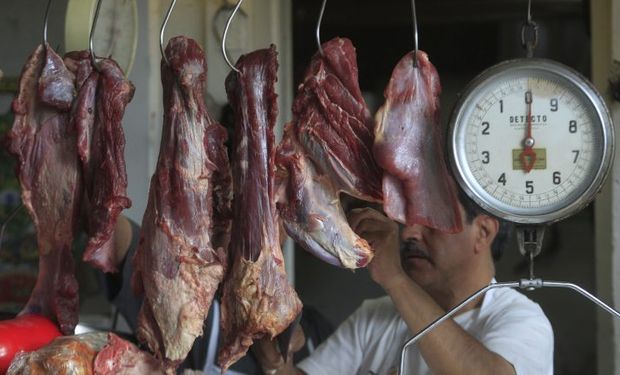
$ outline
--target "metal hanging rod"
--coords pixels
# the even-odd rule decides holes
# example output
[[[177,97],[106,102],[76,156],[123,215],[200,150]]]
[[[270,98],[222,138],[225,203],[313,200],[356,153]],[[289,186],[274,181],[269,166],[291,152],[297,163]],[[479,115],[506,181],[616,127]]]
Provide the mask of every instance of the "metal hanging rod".
[[[459,304],[434,321],[410,339],[403,345],[400,356],[399,375],[406,375],[406,352],[408,348],[417,342],[424,336],[446,320],[451,317],[459,311],[465,306],[483,294],[492,289],[505,287],[514,288],[518,288],[529,291],[545,287],[564,288],[574,290],[600,307],[617,318],[620,318],[620,313],[581,287],[575,284],[561,281],[545,281],[539,278],[521,279],[520,281],[492,283],[482,288],[476,292]]]
[[[96,55],[94,51],[94,46],[93,39],[95,31],[98,18],[101,5],[101,0],[97,0],[96,8],[91,29],[90,28],[89,41],[89,49],[91,60],[92,65],[94,66],[97,71],[99,71],[99,67],[97,63],[97,60]]]
[[[418,66],[417,56],[418,48],[418,27],[416,9],[415,0],[411,0],[412,6],[412,10],[413,28],[414,46],[413,61],[413,65],[416,69]]]
[[[228,57],[226,47],[226,41],[229,28],[234,17],[244,0],[239,0],[236,5],[228,19],[223,33],[221,47],[223,56],[226,62],[232,70],[236,71],[237,73],[241,73],[231,62]]]
[[[172,1],[168,9],[160,29],[159,44],[161,54],[164,61],[166,65],[169,65],[169,62],[165,54],[163,43],[163,41],[165,29],[177,0],[172,0]]]
[[[52,1],[53,0],[48,0],[44,18],[43,37],[43,44],[46,45],[48,44],[47,32],[48,26],[48,21],[49,13]]]
[[[315,32],[316,34],[316,38],[318,49],[321,55],[325,55],[324,54],[321,44],[320,34],[320,30],[324,13],[326,5],[327,0],[323,0],[318,19]]]

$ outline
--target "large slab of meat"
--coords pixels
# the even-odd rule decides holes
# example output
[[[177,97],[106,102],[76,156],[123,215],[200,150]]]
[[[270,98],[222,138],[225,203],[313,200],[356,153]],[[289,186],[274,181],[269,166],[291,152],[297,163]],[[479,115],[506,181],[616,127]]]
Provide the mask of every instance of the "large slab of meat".
[[[274,86],[277,78],[277,54],[274,46],[268,49],[258,50],[241,57],[236,65],[240,73],[232,71],[226,79],[226,91],[235,115],[232,164],[234,193],[233,208],[233,226],[235,233],[230,242],[232,265],[224,284],[222,300],[222,345],[218,354],[218,364],[224,370],[245,354],[254,340],[267,335],[273,338],[286,329],[300,313],[302,305],[287,279],[279,238],[278,216],[275,204],[275,143],[273,130],[277,116],[277,106]]]
[[[418,68],[414,67],[412,52],[403,57],[394,69],[389,83],[384,93],[386,101],[376,115],[377,126],[375,132],[374,154],[378,164],[384,169],[383,185],[384,211],[391,218],[407,225],[420,224],[447,232],[457,232],[461,230],[460,212],[457,203],[456,187],[447,170],[443,151],[441,131],[439,121],[439,96],[441,88],[437,72],[424,52],[418,51],[417,58]]]
[[[98,61],[98,69],[93,68],[88,51],[69,53],[65,58],[65,62],[75,75],[78,92],[72,113],[72,120],[78,134],[78,151],[81,162],[84,181],[84,199],[82,203],[82,211],[87,213],[87,222],[85,226],[89,239],[82,259],[105,272],[115,272],[117,266],[113,248],[114,244],[112,236],[118,216],[122,210],[131,206],[131,202],[127,196],[127,177],[124,156],[125,139],[121,122],[126,107],[133,97],[134,87],[114,60],[102,59]]]
[[[374,138],[374,122],[362,96],[358,81],[358,73],[355,49],[350,40],[343,38],[335,38],[323,44],[323,54],[317,52],[313,57],[293,104],[293,115],[299,141],[315,163],[336,182],[340,190],[360,199],[379,203],[382,199],[381,186],[381,171],[374,160],[372,149]]]
[[[372,258],[373,252],[367,242],[355,234],[348,225],[339,198],[340,191],[370,202],[380,202],[382,198],[381,186],[382,172],[375,162],[372,150],[374,139],[374,123],[360,91],[355,50],[350,40],[336,37],[322,45],[323,53],[317,52],[313,57],[293,104],[293,125],[286,133],[285,140],[280,146],[277,159],[282,184],[286,186],[279,195],[278,204],[288,234],[307,250],[329,263],[352,269],[365,266]]]
[[[141,351],[134,345],[112,333],[100,332],[92,332],[80,335],[59,337],[44,347],[32,352],[21,352],[16,355],[7,371],[7,375],[43,375],[47,374],[64,375],[88,374],[103,375],[157,375],[172,374],[174,373],[162,367],[159,361],[147,352]]]
[[[327,263],[352,269],[365,266],[372,258],[373,253],[368,243],[356,234],[349,225],[346,216],[340,203],[338,186],[327,174],[323,173],[308,156],[298,141],[293,124],[287,124],[282,141],[278,146],[277,156],[279,171],[278,176],[280,189],[278,206],[287,233],[298,243],[313,254]]]
[[[82,190],[75,129],[70,125],[70,111],[74,97],[74,77],[66,68],[61,58],[47,45],[40,45],[29,58],[20,77],[18,94],[12,105],[15,117],[12,129],[8,134],[9,150],[17,159],[17,172],[22,190],[22,200],[36,226],[39,255],[39,275],[33,291],[22,313],[36,313],[44,315],[57,322],[63,333],[71,334],[78,320],[78,285],[74,275],[74,265],[71,249],[79,215]]]
[[[206,66],[204,52],[194,40],[181,36],[171,39],[165,51],[169,64],[162,62],[161,70],[164,93],[164,117],[159,158],[151,183],[147,208],[143,218],[139,245],[134,260],[133,286],[137,293],[145,296],[138,318],[137,337],[171,367],[178,365],[186,356],[198,336],[202,334],[202,327],[218,285],[222,279],[227,265],[226,245],[228,241],[230,212],[226,213],[231,198],[230,173],[225,147],[226,131],[222,126],[212,120],[207,111],[203,96],[206,79]],[[216,227],[219,244],[214,241],[214,208],[220,211],[216,214],[220,219]]]

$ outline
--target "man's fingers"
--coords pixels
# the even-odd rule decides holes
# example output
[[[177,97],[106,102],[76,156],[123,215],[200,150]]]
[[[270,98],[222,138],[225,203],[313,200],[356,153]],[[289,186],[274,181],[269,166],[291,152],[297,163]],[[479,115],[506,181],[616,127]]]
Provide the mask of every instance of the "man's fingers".
[[[282,357],[280,353],[277,348],[277,340],[272,340],[268,337],[265,337],[257,341],[252,347],[254,352],[262,366],[270,368],[276,368],[280,366],[283,362]]]
[[[305,336],[303,332],[303,330],[300,325],[298,325],[295,330],[293,334],[293,336],[289,345],[289,353],[293,354],[300,350],[304,345],[305,341]]]
[[[349,223],[351,227],[356,227],[361,221],[373,218],[377,219],[384,215],[375,210],[370,208],[358,208],[352,210],[348,212],[347,217]]]
[[[366,222],[371,223],[366,225],[370,225],[375,226],[384,227],[390,223],[390,219],[381,213],[373,209],[367,208],[360,209],[355,209],[350,211],[347,217],[350,226],[356,231],[362,224]]]

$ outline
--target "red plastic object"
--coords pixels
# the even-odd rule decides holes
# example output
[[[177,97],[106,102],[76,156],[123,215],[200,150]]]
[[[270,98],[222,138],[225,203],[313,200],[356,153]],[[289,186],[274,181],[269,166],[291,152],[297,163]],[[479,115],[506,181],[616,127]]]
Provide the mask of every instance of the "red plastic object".
[[[56,337],[61,335],[61,333],[53,322],[43,316],[29,314],[8,320],[0,321],[0,374],[5,374],[14,356],[20,351],[32,351],[36,350],[52,341]]]

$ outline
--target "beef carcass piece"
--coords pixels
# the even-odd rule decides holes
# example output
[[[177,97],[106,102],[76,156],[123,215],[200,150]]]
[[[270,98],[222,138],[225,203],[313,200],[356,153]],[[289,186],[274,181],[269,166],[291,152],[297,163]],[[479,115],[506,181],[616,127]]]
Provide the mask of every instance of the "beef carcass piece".
[[[42,375],[46,374],[65,375],[87,374],[102,375],[120,374],[125,375],[161,375],[174,373],[163,368],[159,362],[151,354],[139,350],[136,346],[112,333],[100,332],[93,332],[79,335],[59,337],[44,347],[32,352],[21,352],[13,359],[6,375]]]
[[[72,114],[72,120],[78,132],[78,152],[80,157],[84,179],[84,198],[82,211],[88,213],[86,227],[88,242],[83,257],[85,261],[106,272],[116,272],[116,266],[112,236],[118,216],[122,210],[131,206],[131,202],[127,196],[127,176],[125,167],[124,152],[125,139],[121,123],[125,108],[133,96],[134,87],[126,78],[117,63],[110,59],[103,59],[98,62],[99,71],[92,68],[90,54],[86,51],[69,53],[65,58],[68,67],[74,70],[78,89],[78,93]]]
[[[377,126],[375,132],[374,154],[378,163],[384,170],[383,186],[384,210],[389,217],[407,225],[419,224],[452,233],[461,231],[461,220],[457,200],[456,188],[445,163],[439,119],[439,95],[441,91],[439,78],[436,70],[430,62],[426,53],[418,51],[416,69],[413,62],[413,51],[402,58],[394,69],[389,83],[384,93],[386,101],[376,115]]]
[[[380,202],[382,198],[381,187],[381,170],[377,165],[372,154],[374,122],[363,98],[358,83],[358,73],[355,49],[350,40],[343,38],[335,38],[322,45],[323,53],[317,52],[313,57],[293,104],[293,115],[298,138],[311,159],[316,163],[325,174],[329,174],[340,190],[357,198],[373,202]]]
[[[71,247],[77,225],[82,190],[75,130],[70,126],[69,113],[74,97],[74,77],[66,68],[60,57],[47,45],[40,45],[30,57],[22,72],[17,96],[12,105],[15,117],[13,126],[7,137],[10,151],[18,159],[17,172],[22,191],[22,199],[36,227],[39,256],[39,275],[33,291],[22,313],[36,313],[44,315],[57,322],[63,333],[71,334],[78,320],[78,285],[74,275],[74,264],[71,252]]]
[[[302,305],[287,279],[279,238],[278,216],[275,205],[275,142],[273,130],[277,116],[277,104],[274,86],[277,79],[277,54],[274,46],[268,49],[257,50],[240,58],[236,65],[240,73],[232,71],[226,79],[226,91],[235,115],[232,162],[234,195],[233,204],[233,226],[236,234],[232,237],[229,248],[232,264],[223,286],[221,321],[223,343],[218,354],[218,364],[224,370],[246,353],[253,340],[267,335],[273,338],[286,329],[300,313]]]
[[[359,89],[355,50],[349,39],[335,38],[323,44],[323,53],[317,52],[313,57],[293,104],[293,127],[285,136],[286,141],[279,146],[277,161],[282,189],[278,195],[278,207],[288,234],[307,250],[328,263],[352,269],[365,266],[373,257],[373,251],[367,242],[352,231],[348,224],[339,199],[340,191],[370,202],[380,202],[382,198],[381,187],[382,172],[374,160],[372,153],[374,123]]]
[[[278,146],[277,154],[278,174],[278,185],[283,191],[278,192],[278,209],[287,232],[294,240],[320,259],[330,264],[353,269],[364,266],[372,259],[373,253],[367,241],[357,235],[348,224],[346,216],[341,206],[338,194],[339,190],[328,174],[323,174],[306,154],[295,136],[295,130],[292,124],[287,124],[282,141]]]
[[[126,107],[133,97],[135,87],[126,78],[117,63],[110,59],[103,59],[97,62],[101,73],[94,71],[91,75],[97,74],[98,78],[95,103],[95,115],[92,129],[82,132],[91,134],[89,155],[82,148],[84,144],[80,144],[80,154],[84,170],[85,194],[87,198],[85,202],[89,220],[87,225],[88,241],[83,260],[106,272],[116,271],[112,234],[113,234],[117,219],[122,210],[131,207],[131,202],[127,195],[127,176],[124,155],[125,138],[122,126],[122,119]]]
[[[226,250],[221,244],[226,242],[230,233],[221,233],[230,227],[223,217],[218,225],[221,243],[213,245],[213,199],[217,208],[228,206],[231,189],[230,185],[214,186],[218,183],[231,183],[230,170],[224,146],[226,131],[222,126],[214,122],[207,112],[203,97],[206,74],[205,56],[199,45],[194,40],[181,36],[170,39],[165,51],[169,65],[162,61],[161,72],[164,91],[164,118],[158,163],[151,181],[147,208],[143,218],[139,244],[134,260],[133,286],[136,293],[145,295],[138,319],[137,335],[156,355],[170,366],[176,366],[185,358],[197,336],[202,335],[202,327],[216,290],[223,277],[227,264]]]
[[[174,374],[174,370],[163,367],[160,361],[159,361],[149,353],[140,350],[133,344],[112,333],[108,333],[107,338],[107,342],[97,354],[92,363],[93,370],[93,374],[98,375],[153,375]]]

